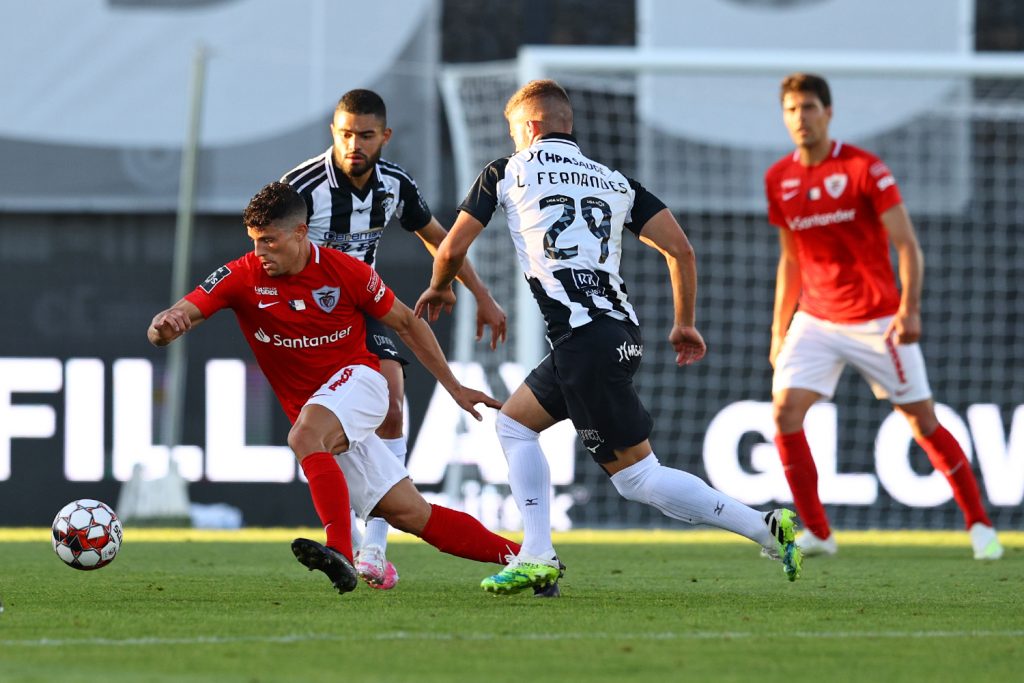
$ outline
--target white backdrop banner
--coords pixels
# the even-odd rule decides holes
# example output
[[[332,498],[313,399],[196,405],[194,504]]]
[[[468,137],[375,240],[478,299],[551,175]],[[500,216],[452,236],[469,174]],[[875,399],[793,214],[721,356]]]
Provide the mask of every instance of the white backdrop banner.
[[[377,89],[386,99],[396,137],[386,154],[421,178],[429,198],[436,173],[425,165],[435,156],[436,101],[434,79],[438,56],[438,14],[435,0],[383,0],[361,5],[323,0],[195,0],[182,2],[131,0],[78,0],[74,2],[6,3],[0,35],[0,125],[0,154],[4,158],[0,208],[27,210],[165,210],[174,208],[181,146],[185,138],[193,57],[201,44],[207,53],[201,129],[200,210],[238,211],[256,190],[298,162],[322,151],[330,142],[326,124],[340,94],[356,86]]]
[[[938,55],[963,54],[971,50],[973,1],[893,0],[793,0],[772,2],[768,0],[640,0],[638,46],[652,48],[839,51],[848,52],[932,52]],[[645,121],[665,131],[710,142],[747,147],[776,148],[789,142],[782,124],[777,88],[784,72],[777,75],[736,78],[651,75],[643,90],[641,106]],[[948,80],[893,79],[883,83],[835,77],[822,73],[829,81],[837,104],[831,132],[837,137],[852,140],[890,130],[931,107],[948,92],[953,83]]]
[[[715,51],[776,51],[810,55],[775,75],[752,69],[750,73],[700,73],[699,69],[681,69],[679,74],[645,74],[638,79],[637,108],[643,123],[639,148],[641,177],[657,179],[665,167],[678,170],[671,178],[651,183],[671,206],[701,211],[763,210],[762,173],[773,160],[792,148],[781,119],[779,83],[789,70],[818,71],[830,81],[834,107],[831,134],[837,139],[859,144],[882,156],[894,170],[910,207],[917,215],[960,212],[967,202],[969,133],[965,120],[949,113],[968,109],[971,98],[969,78],[911,77],[832,74],[813,65],[813,55],[834,54],[852,55],[850,67],[856,66],[856,54],[924,53],[944,57],[964,55],[972,51],[974,0],[701,0],[638,0],[638,47],[642,48],[679,48]],[[943,159],[942,164],[919,165],[917,159]],[[709,174],[714,178],[713,188],[706,187]]]

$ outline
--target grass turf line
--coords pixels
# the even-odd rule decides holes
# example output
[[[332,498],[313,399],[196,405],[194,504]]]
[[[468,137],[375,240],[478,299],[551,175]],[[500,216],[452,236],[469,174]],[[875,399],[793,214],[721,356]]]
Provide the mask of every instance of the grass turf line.
[[[297,537],[321,539],[322,529],[308,527],[290,528],[249,528],[230,530],[175,528],[133,528],[129,525],[125,529],[125,542],[212,542],[275,543],[288,542]],[[553,533],[554,544],[614,544],[629,543],[666,544],[749,544],[748,540],[728,532],[706,529],[684,530],[640,529],[608,530],[581,529],[570,531]],[[858,531],[835,531],[837,542],[844,547],[848,545],[927,546],[955,546],[970,547],[967,532],[948,530],[862,530]],[[0,542],[45,541],[50,539],[50,529],[31,527],[0,527]],[[1000,531],[1000,539],[1004,546],[1024,548],[1024,531]],[[388,543],[420,543],[419,539],[411,535],[392,531]],[[521,540],[521,533],[501,532],[510,538]]]
[[[822,680],[1013,680],[1019,671],[1024,635],[1024,597],[1020,547],[1009,547],[1005,560],[991,564],[973,561],[966,546],[846,544],[836,558],[808,559],[801,581],[786,583],[778,564],[758,557],[754,544],[691,542],[613,543],[603,534],[603,542],[564,543],[561,553],[569,568],[560,600],[537,600],[525,595],[497,599],[476,587],[493,566],[450,558],[419,542],[392,544],[389,554],[403,575],[397,589],[386,593],[361,587],[340,597],[322,575],[299,567],[288,548],[293,529],[279,542],[151,541],[126,544],[112,566],[91,573],[68,569],[39,540],[0,543],[0,590],[7,608],[0,618],[0,679],[7,683],[34,681],[338,681],[507,681],[537,678],[564,681],[653,681],[686,679],[788,681],[811,674]],[[650,538],[654,532],[635,532],[635,538]]]

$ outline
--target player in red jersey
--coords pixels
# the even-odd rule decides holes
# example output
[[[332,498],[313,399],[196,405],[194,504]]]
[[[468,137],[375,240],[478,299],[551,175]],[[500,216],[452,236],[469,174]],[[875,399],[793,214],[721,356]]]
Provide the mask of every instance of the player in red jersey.
[[[976,559],[998,559],[1004,552],[984,508],[971,466],[955,438],[938,422],[918,340],[921,335],[920,302],[924,263],[913,227],[893,175],[884,163],[868,152],[830,138],[831,96],[827,82],[818,75],[795,73],[781,81],[783,120],[797,149],[774,164],[765,174],[769,221],[779,228],[781,253],[777,273],[770,356],[774,371],[772,392],[777,447],[798,512],[807,530],[798,541],[805,555],[836,554],[837,545],[817,492],[817,471],[802,427],[807,411],[817,400],[832,397],[845,364],[850,363],[867,379],[877,399],[886,399],[908,420],[915,439],[946,478],[965,517]],[[890,260],[890,240],[898,254],[899,290]]]
[[[324,571],[341,594],[354,589],[358,578],[352,563],[350,503],[364,519],[371,515],[385,518],[393,527],[417,535],[440,550],[467,559],[505,564],[519,552],[519,545],[492,533],[467,514],[427,503],[413,485],[406,470],[375,434],[388,409],[388,384],[379,371],[379,358],[366,349],[364,313],[392,328],[463,409],[480,420],[475,404],[499,408],[501,403],[482,392],[462,386],[453,375],[430,327],[398,299],[370,266],[336,250],[319,247],[309,242],[305,204],[299,194],[286,183],[271,183],[254,196],[243,216],[254,250],[219,268],[175,305],[155,315],[147,332],[151,344],[165,346],[221,309],[232,309],[260,367],[293,425],[287,438],[308,480],[313,503],[326,531],[326,546],[307,539],[296,539],[291,546],[298,560],[308,568]]]
[[[419,237],[431,255],[447,233],[433,215],[411,174],[382,156],[393,133],[387,122],[387,106],[376,92],[357,88],[342,95],[333,113],[330,128],[333,144],[325,151],[301,163],[281,178],[297,190],[307,204],[307,222],[310,240],[319,246],[338,249],[374,267],[384,232],[398,227]],[[388,383],[390,400],[388,413],[377,430],[378,436],[400,462],[406,464],[407,440],[404,432],[405,360],[384,326],[369,317],[366,327],[366,346],[380,358],[380,371]],[[386,557],[388,526],[381,518],[368,519],[361,539],[355,526],[356,568],[371,587],[390,590],[398,581],[398,571]],[[458,277],[476,299],[476,339],[481,339],[486,325],[491,328],[490,349],[506,339],[506,315],[467,260]]]

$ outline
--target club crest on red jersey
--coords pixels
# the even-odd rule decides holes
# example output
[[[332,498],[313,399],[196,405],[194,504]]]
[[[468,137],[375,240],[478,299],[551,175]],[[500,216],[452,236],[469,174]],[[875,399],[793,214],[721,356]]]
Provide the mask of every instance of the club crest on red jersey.
[[[339,301],[340,287],[333,287],[325,286],[312,291],[312,295],[314,300],[321,309],[326,313],[331,313]]]
[[[848,175],[841,173],[837,173],[829,176],[824,179],[824,187],[830,196],[837,199],[843,194],[848,182]]]

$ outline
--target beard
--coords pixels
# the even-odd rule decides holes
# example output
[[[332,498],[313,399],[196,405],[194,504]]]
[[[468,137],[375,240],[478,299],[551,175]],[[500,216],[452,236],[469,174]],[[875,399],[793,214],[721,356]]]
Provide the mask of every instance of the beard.
[[[356,177],[364,175],[374,167],[380,159],[382,151],[378,150],[375,154],[366,156],[357,160],[347,158],[343,158],[340,167],[345,174],[351,177]]]

